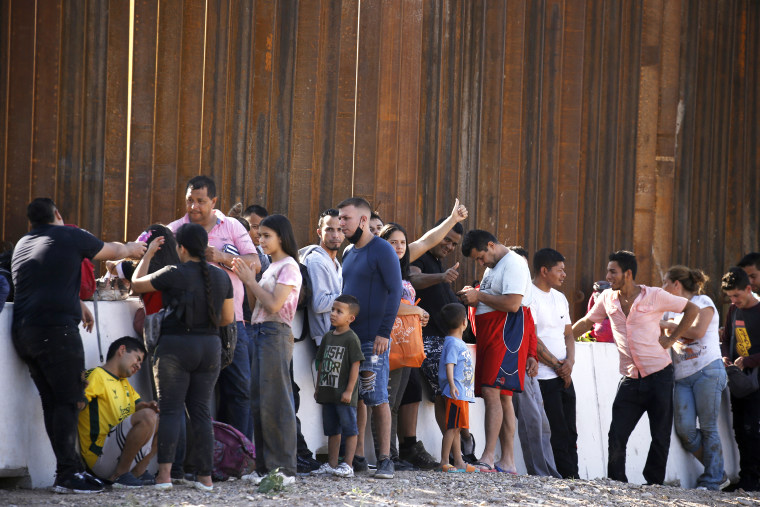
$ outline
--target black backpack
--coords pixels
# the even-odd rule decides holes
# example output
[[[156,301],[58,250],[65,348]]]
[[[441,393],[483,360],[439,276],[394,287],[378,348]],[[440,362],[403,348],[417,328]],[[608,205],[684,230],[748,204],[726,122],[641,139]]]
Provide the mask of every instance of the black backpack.
[[[313,285],[307,267],[303,264],[303,260],[309,255],[315,251],[318,245],[309,245],[299,250],[299,260],[298,264],[302,278],[302,283],[298,301],[297,310],[303,310],[303,325],[301,335],[295,338],[295,341],[301,341],[310,336],[310,331],[307,306],[311,303],[313,296]]]

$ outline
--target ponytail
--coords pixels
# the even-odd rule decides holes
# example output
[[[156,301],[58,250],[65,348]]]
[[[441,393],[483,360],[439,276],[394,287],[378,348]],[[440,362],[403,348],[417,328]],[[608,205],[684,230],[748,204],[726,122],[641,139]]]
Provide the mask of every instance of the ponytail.
[[[677,265],[670,268],[666,274],[667,278],[672,282],[679,281],[685,290],[688,292],[696,294],[703,294],[705,285],[709,281],[709,277],[700,269],[692,269],[682,265]]]

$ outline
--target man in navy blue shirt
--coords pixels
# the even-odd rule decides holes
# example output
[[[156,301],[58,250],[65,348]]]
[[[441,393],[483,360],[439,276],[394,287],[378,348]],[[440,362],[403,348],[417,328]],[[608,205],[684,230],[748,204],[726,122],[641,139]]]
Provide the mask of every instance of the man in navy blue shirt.
[[[385,240],[375,237],[369,230],[371,207],[365,199],[354,197],[345,200],[338,205],[340,225],[347,240],[354,245],[343,257],[343,293],[356,297],[360,304],[360,313],[350,327],[359,337],[365,359],[360,366],[359,403],[357,417],[359,432],[355,463],[357,471],[365,470],[364,451],[364,435],[367,414],[365,406],[372,408],[373,420],[378,436],[378,449],[376,478],[393,479],[395,469],[390,456],[390,439],[391,415],[388,400],[389,351],[390,335],[400,304],[402,284],[399,260],[392,246]]]

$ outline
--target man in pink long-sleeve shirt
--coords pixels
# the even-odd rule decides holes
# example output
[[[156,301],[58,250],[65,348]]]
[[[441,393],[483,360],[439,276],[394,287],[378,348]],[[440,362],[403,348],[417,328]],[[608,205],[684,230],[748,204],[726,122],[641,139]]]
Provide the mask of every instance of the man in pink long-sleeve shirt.
[[[644,412],[648,413],[652,441],[643,473],[648,484],[662,484],[664,480],[673,418],[672,394],[674,378],[669,349],[694,320],[699,310],[697,306],[683,298],[672,295],[661,289],[636,284],[634,280],[637,268],[635,254],[623,250],[610,254],[606,278],[612,286],[600,294],[593,308],[572,327],[576,338],[590,329],[592,325],[609,317],[613,336],[619,352],[621,379],[612,409],[612,419],[609,432],[608,478],[628,482],[625,472],[626,446],[629,437]],[[665,311],[685,314],[678,326],[669,336],[661,335],[659,323]]]

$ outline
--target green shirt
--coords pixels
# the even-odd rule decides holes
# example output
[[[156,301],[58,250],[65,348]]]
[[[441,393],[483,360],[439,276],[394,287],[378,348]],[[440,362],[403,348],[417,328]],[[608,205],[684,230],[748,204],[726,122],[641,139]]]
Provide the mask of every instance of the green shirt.
[[[318,366],[317,386],[317,403],[341,404],[341,394],[346,390],[352,363],[365,360],[361,349],[361,345],[357,335],[351,329],[339,335],[335,335],[333,330],[326,333],[317,352],[316,358]],[[356,407],[358,400],[358,378],[353,390],[350,405]]]

